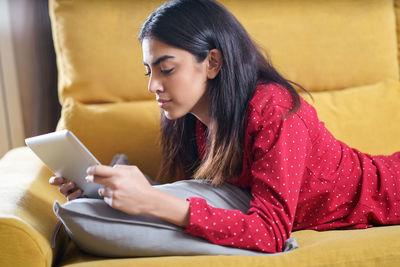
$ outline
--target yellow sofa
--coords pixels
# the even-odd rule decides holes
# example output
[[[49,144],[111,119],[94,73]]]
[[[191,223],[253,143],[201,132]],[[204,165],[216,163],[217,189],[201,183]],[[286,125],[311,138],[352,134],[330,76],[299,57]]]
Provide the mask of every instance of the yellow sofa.
[[[230,0],[222,1],[240,20],[260,46],[264,46],[276,67],[288,78],[302,85],[313,94],[314,100],[304,97],[317,108],[320,117],[337,138],[362,151],[373,154],[389,154],[400,150],[400,95],[398,41],[400,18],[400,0]],[[71,129],[104,164],[108,164],[115,153],[124,153],[147,174],[154,176],[157,170],[160,157],[157,145],[159,111],[153,96],[148,93],[137,34],[141,24],[150,12],[163,1],[156,0],[50,0],[50,13],[59,74],[59,98],[62,105],[62,114],[58,127]],[[57,222],[52,210],[54,200],[65,201],[57,189],[47,184],[51,173],[25,146],[9,151],[0,161],[0,266],[214,266],[400,266],[400,226],[377,227],[364,230],[342,230],[325,232],[309,231],[294,232],[300,248],[286,254],[274,256],[191,256],[110,259],[92,256],[79,251],[62,231],[55,241],[55,248],[51,247],[52,233]]]

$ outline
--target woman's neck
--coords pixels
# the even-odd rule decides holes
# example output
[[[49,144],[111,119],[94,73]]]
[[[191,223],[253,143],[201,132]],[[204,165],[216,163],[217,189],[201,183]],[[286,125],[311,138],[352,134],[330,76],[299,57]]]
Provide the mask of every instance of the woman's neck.
[[[191,115],[192,114],[205,125],[209,128],[210,120],[211,106],[210,102],[209,97],[205,94],[196,104],[191,111]]]

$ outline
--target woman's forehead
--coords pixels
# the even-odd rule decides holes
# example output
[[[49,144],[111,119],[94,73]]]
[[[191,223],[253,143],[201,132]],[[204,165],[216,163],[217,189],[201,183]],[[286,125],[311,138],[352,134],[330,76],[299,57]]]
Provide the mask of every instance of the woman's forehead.
[[[152,38],[144,38],[142,42],[143,62],[148,65],[158,63],[160,59],[165,60],[171,60],[184,58],[190,56],[191,54],[185,50],[165,43],[156,39]]]

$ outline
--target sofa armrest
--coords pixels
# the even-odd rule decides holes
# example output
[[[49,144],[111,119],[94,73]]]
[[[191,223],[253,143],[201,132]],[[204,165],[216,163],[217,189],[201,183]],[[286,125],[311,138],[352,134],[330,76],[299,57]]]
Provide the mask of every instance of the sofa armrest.
[[[52,210],[52,205],[55,200],[65,202],[65,198],[58,192],[58,188],[49,185],[48,180],[52,174],[30,150],[27,146],[10,150],[0,161],[0,266],[51,266],[60,254],[63,245],[67,239],[65,234],[59,235],[54,249],[51,248],[51,240],[53,231],[58,221]]]

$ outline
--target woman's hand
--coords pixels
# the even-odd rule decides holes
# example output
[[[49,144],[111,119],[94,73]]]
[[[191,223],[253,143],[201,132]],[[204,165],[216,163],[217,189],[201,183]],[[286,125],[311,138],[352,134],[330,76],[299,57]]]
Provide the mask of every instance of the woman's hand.
[[[180,226],[186,226],[189,219],[189,202],[153,188],[144,175],[136,166],[118,165],[112,167],[101,165],[96,165],[88,168],[86,180],[103,185],[99,190],[99,195],[104,197],[104,201],[113,208],[117,209],[129,214],[142,214],[151,215],[165,220]]]
[[[76,186],[73,182],[68,182],[65,178],[61,177],[54,177],[54,176],[49,179],[50,184],[55,186],[59,186],[59,190],[67,199],[68,202],[77,198],[82,194],[82,190]]]
[[[102,165],[96,165],[88,168],[87,172],[88,176],[86,178],[87,181],[97,183],[103,185],[98,191],[99,195],[104,197],[104,201],[109,205],[114,208],[130,214],[147,214],[150,208],[150,203],[149,199],[154,192],[154,190],[144,175],[136,166],[120,165],[114,165],[113,167]]]

